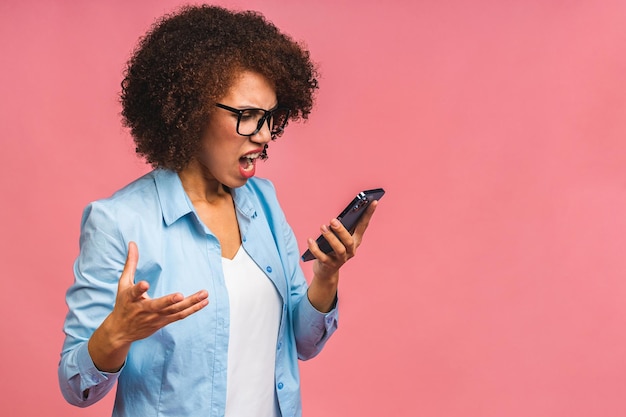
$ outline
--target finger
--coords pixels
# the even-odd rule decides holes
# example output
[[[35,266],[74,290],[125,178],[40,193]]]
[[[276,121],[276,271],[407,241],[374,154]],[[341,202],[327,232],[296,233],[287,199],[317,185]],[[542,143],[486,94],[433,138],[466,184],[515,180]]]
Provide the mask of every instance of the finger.
[[[369,223],[375,211],[378,204],[378,200],[375,200],[368,206],[365,212],[359,221],[356,227],[353,235],[355,239],[357,247],[359,246],[362,240],[364,234],[369,225]]]
[[[183,302],[179,303],[172,307],[176,308],[178,311],[173,312],[168,315],[168,321],[172,322],[180,320],[185,318],[199,311],[205,307],[209,304],[208,298],[203,296],[200,300],[198,296],[187,297]]]
[[[343,245],[348,248],[352,246],[354,242],[353,236],[352,235],[339,220],[333,218],[330,222],[330,226],[332,230],[334,235],[338,238]]]
[[[134,280],[137,267],[139,254],[138,253],[138,248],[135,242],[131,241],[129,244],[127,258],[120,280],[120,288],[126,288],[130,287],[130,295],[131,299],[136,300],[144,297],[149,288],[149,284],[145,281],[141,281],[135,285]]]
[[[185,298],[181,293],[170,294],[153,300],[151,300],[149,307],[151,311],[164,315],[175,314],[190,307],[194,304],[204,302],[208,297],[208,293],[206,290],[202,290]]]
[[[132,300],[138,300],[141,298],[148,298],[146,294],[149,288],[149,286],[148,282],[144,281],[137,282],[139,283],[133,285],[130,290],[130,296]]]
[[[352,239],[351,235],[339,221],[333,218],[330,223],[334,229],[337,229],[339,236],[338,236],[329,228],[325,225],[322,226],[321,229],[322,234],[328,242],[334,253],[334,257],[343,258],[346,253],[346,244],[351,245]]]
[[[325,256],[325,254],[319,249],[319,245],[317,244],[316,240],[312,238],[308,238],[307,241],[307,245],[309,250],[314,257],[314,258],[319,260],[321,256]]]

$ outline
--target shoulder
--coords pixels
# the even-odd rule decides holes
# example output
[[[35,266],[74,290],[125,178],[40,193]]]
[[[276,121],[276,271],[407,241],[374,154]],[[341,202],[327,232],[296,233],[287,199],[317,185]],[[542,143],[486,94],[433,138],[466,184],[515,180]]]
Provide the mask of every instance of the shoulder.
[[[149,192],[155,190],[155,178],[157,174],[157,171],[152,171],[136,179],[114,192],[111,196],[96,200],[90,204],[98,203],[99,204],[112,204],[128,202],[144,196],[146,192]]]
[[[83,214],[83,224],[89,219],[96,220],[100,223],[108,221],[119,222],[132,217],[149,214],[151,205],[158,209],[158,195],[155,183],[155,170],[130,183],[117,191],[109,197],[90,202],[85,208]]]
[[[136,179],[127,185],[115,192],[112,196],[98,201],[103,204],[116,205],[125,205],[134,206],[135,203],[139,201],[143,202],[144,201],[152,196],[156,197],[157,195],[156,178],[158,171],[152,171]]]

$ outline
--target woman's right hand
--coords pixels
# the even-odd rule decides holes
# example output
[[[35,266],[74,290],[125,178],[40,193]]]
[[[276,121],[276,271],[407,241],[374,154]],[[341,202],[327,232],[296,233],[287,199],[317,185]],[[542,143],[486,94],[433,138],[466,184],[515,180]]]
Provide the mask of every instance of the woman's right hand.
[[[91,337],[88,344],[88,349],[93,362],[99,370],[107,372],[117,372],[123,365],[132,342],[146,338],[170,323],[183,319],[205,307],[208,303],[208,293],[205,289],[185,298],[180,292],[153,299],[146,295],[150,285],[145,281],[133,282],[138,261],[138,251],[137,246],[134,242],[130,242],[126,262],[118,284],[118,290],[113,310]]]

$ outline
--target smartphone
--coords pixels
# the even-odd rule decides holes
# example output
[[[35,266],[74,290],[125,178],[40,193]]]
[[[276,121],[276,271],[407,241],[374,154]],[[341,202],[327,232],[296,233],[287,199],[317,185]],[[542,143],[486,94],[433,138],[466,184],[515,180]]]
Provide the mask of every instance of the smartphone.
[[[382,188],[361,191],[345,208],[337,217],[337,218],[351,234],[355,231],[356,225],[368,206],[374,201],[381,199],[385,192]],[[332,248],[326,239],[321,235],[315,240],[321,250],[327,254],[332,252]],[[305,262],[315,259],[314,255],[308,249],[302,256],[302,260]]]

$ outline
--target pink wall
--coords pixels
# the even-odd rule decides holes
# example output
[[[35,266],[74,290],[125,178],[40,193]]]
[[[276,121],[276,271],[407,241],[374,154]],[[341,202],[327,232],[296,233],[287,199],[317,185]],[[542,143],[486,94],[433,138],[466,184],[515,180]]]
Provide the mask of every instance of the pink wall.
[[[317,109],[307,124],[294,128],[272,148],[271,158],[259,171],[276,182],[284,207],[302,244],[360,188],[383,186],[388,190],[359,255],[344,271],[340,330],[318,358],[302,365],[306,416],[553,417],[626,416],[626,76],[626,1],[434,1],[319,0],[315,1],[239,0],[220,4],[259,10],[294,37],[307,42],[323,73]],[[119,123],[117,95],[123,64],[136,40],[157,16],[172,9],[179,1],[1,1],[0,6],[0,136],[3,144],[0,154],[0,256],[2,300],[0,304],[0,401],[4,416],[100,416],[110,414],[112,397],[84,411],[65,404],[57,388],[56,366],[62,341],[65,290],[71,282],[71,264],[77,253],[80,212],[89,201],[106,196],[148,169],[134,156],[132,142]]]

